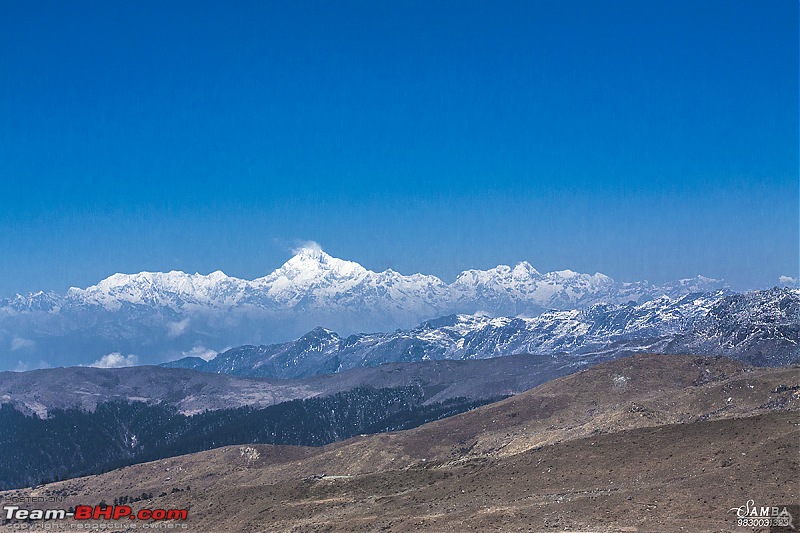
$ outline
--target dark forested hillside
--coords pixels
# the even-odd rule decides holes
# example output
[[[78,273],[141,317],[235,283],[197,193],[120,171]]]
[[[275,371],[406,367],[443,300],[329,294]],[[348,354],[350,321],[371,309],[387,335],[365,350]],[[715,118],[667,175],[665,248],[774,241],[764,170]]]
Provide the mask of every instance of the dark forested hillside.
[[[94,412],[72,409],[52,411],[47,419],[24,415],[6,403],[0,407],[0,490],[102,472],[127,465],[234,444],[259,443],[319,446],[359,434],[410,428],[482,405],[489,401],[469,401],[461,397],[423,406],[424,394],[418,386],[379,389],[362,387],[322,398],[289,401],[262,409],[247,407],[206,412],[190,416],[179,414],[174,406],[153,405],[137,402],[112,401],[99,404]]]

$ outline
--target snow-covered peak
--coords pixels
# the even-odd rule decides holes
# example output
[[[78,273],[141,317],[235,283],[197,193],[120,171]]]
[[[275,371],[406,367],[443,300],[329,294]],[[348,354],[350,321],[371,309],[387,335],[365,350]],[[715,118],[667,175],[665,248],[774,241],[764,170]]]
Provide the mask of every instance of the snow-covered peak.
[[[361,277],[368,271],[358,263],[335,258],[317,248],[302,248],[295,255],[269,276],[285,276],[290,279],[300,279],[312,276],[321,276],[330,275],[338,278]]]
[[[325,299],[350,290],[367,276],[370,272],[358,263],[335,258],[318,248],[309,248],[299,249],[296,254],[280,267],[268,275],[253,281],[253,287],[262,292],[279,304],[292,306],[304,299]]]
[[[199,288],[212,286],[225,281],[243,281],[236,278],[231,278],[219,270],[206,275],[198,273],[190,274],[182,271],[154,272],[145,271],[133,274],[114,274],[102,280],[97,284],[86,289],[80,289],[73,287],[69,290],[79,291],[84,290],[96,290],[111,291],[132,286],[151,286],[176,292]]]
[[[493,268],[486,270],[471,269],[464,271],[457,276],[456,283],[485,283],[500,280],[508,279],[527,280],[540,277],[542,275],[531,264],[526,261],[522,261],[513,267],[506,265],[499,265]]]
[[[163,306],[177,308],[187,304],[212,305],[226,299],[223,293],[242,289],[249,282],[229,276],[218,270],[207,275],[198,273],[190,274],[181,271],[159,272],[141,272],[134,274],[115,274],[86,289],[71,287],[66,296],[71,299],[101,305],[111,309],[119,308],[122,303]]]
[[[38,291],[38,292],[22,295],[18,294],[11,298],[0,300],[0,308],[6,307],[18,311],[40,311],[51,312],[58,311],[63,303],[63,297],[51,292]]]
[[[666,283],[656,289],[664,294],[674,297],[684,294],[690,293],[713,292],[727,289],[727,285],[723,280],[711,278],[706,276],[698,275],[696,277],[678,280],[674,282]]]
[[[512,270],[512,277],[515,279],[525,279],[537,277],[541,275],[539,271],[526,261],[522,261],[515,266]]]

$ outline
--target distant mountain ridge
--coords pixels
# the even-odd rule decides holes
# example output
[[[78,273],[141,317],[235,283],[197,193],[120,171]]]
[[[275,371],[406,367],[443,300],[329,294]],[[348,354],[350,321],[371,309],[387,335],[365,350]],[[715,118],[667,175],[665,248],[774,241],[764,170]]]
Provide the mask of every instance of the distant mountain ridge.
[[[167,368],[156,366],[108,369],[79,367],[44,369],[25,372],[0,372],[0,405],[9,404],[22,413],[45,419],[55,410],[77,409],[93,412],[100,404],[113,401],[134,402],[173,407],[183,415],[247,406],[261,408],[292,400],[328,396],[362,387],[385,389],[411,386],[421,388],[424,404],[448,401],[460,397],[474,402],[520,393],[544,382],[567,374],[589,365],[591,360],[577,366],[546,356],[514,355],[492,359],[457,361],[427,361],[415,363],[394,363],[295,380],[243,377],[195,371],[184,368]]]
[[[41,292],[0,300],[0,361],[31,362],[34,366],[41,360],[50,365],[88,364],[111,352],[137,355],[141,363],[155,363],[191,352],[204,353],[235,345],[285,341],[294,338],[320,324],[347,334],[366,331],[382,331],[411,327],[427,319],[458,313],[464,314],[485,313],[492,316],[535,316],[547,310],[582,309],[598,303],[620,304],[645,302],[660,297],[679,298],[687,294],[725,290],[724,282],[700,276],[659,286],[644,282],[622,283],[602,274],[582,274],[567,270],[542,274],[525,261],[512,267],[503,265],[487,270],[467,270],[449,284],[435,276],[420,274],[406,276],[391,270],[375,273],[354,262],[335,258],[314,247],[307,247],[269,275],[252,280],[238,279],[217,271],[207,275],[178,272],[143,272],[136,274],[115,274],[88,288],[71,288],[63,295]]]
[[[634,353],[692,353],[710,355],[723,355],[761,366],[779,366],[800,363],[800,291],[776,288],[742,295],[695,294],[676,299],[663,297],[640,304],[596,304],[584,310],[549,311],[532,318],[492,317],[473,315],[452,315],[425,322],[415,328],[388,333],[359,334],[342,337],[329,329],[318,327],[295,341],[275,345],[244,346],[227,350],[210,361],[194,358],[183,359],[163,365],[232,375],[298,378],[387,363],[451,359],[460,360],[481,359],[525,353],[550,356],[564,365],[577,364],[582,360],[607,360]]]

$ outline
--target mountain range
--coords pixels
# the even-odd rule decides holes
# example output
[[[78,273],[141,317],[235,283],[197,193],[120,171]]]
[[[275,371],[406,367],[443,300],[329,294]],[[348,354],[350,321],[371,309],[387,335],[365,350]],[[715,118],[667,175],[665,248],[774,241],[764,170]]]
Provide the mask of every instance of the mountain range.
[[[232,375],[298,378],[387,363],[451,359],[462,360],[483,359],[512,354],[547,355],[564,366],[578,366],[642,352],[723,355],[761,366],[782,366],[800,362],[800,292],[786,287],[741,294],[694,294],[675,299],[665,296],[639,304],[595,304],[583,310],[548,311],[531,318],[490,317],[483,315],[452,315],[425,322],[415,328],[388,333],[358,334],[343,337],[328,329],[318,327],[296,340],[288,343],[233,348],[208,361],[194,357],[181,359],[164,365]]]
[[[112,353],[138,363],[156,363],[186,355],[201,355],[206,358],[231,346],[288,341],[319,325],[346,334],[409,328],[426,320],[453,314],[484,314],[489,316],[534,317],[546,311],[582,310],[597,304],[640,304],[665,297],[674,300],[693,293],[728,293],[723,282],[701,276],[658,286],[647,282],[618,282],[603,274],[581,274],[569,270],[541,273],[528,263],[462,272],[451,284],[435,276],[421,274],[403,275],[394,271],[373,272],[352,261],[334,258],[316,247],[306,247],[269,275],[251,281],[228,276],[219,271],[207,275],[178,272],[143,272],[136,274],[115,274],[88,288],[71,288],[64,294],[40,292],[0,300],[0,369],[102,363],[102,357]]]

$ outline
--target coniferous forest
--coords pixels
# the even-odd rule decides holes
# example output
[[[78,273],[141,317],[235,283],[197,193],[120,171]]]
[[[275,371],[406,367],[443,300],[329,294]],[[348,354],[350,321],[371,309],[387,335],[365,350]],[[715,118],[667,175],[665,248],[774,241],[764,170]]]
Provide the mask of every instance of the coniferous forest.
[[[205,412],[189,416],[179,413],[174,406],[120,401],[102,403],[92,412],[73,409],[51,411],[46,419],[25,415],[8,404],[0,405],[0,489],[15,488],[108,471],[123,466],[235,444],[277,444],[319,446],[361,434],[407,429],[468,410],[495,400],[471,401],[460,398],[424,405],[424,394],[419,386],[378,389],[362,387],[324,397],[290,401],[261,409],[246,407]]]

